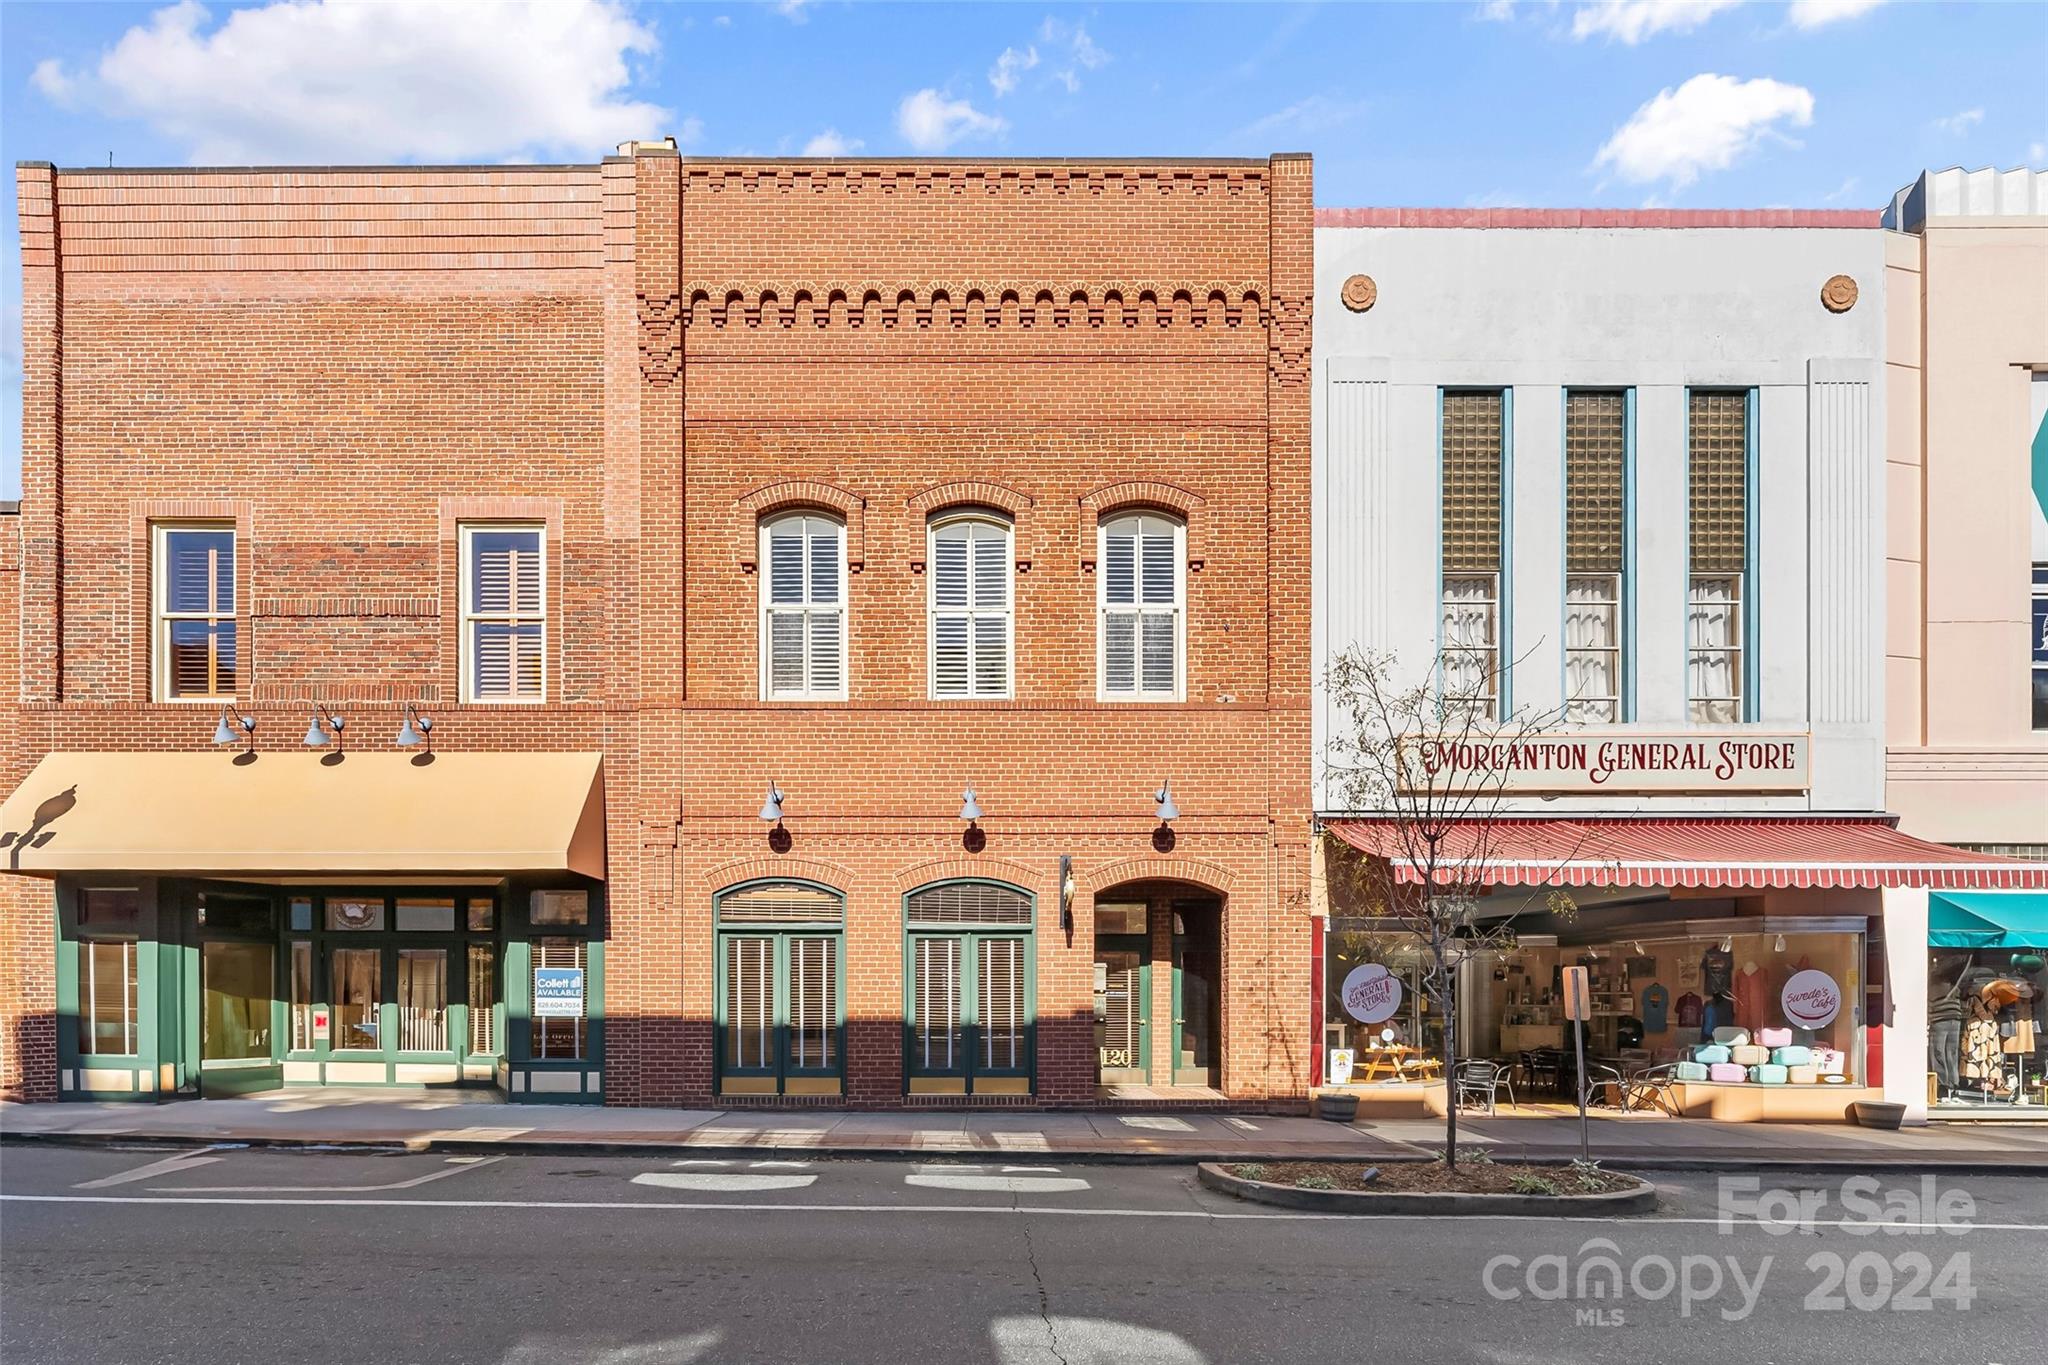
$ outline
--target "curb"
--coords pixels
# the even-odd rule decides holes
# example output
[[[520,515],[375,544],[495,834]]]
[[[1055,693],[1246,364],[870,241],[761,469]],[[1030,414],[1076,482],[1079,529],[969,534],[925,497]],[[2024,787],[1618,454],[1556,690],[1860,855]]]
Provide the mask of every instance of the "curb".
[[[1442,1216],[1521,1215],[1551,1218],[1596,1217],[1653,1212],[1658,1207],[1655,1186],[1645,1182],[1632,1189],[1568,1196],[1440,1192],[1385,1192],[1305,1189],[1252,1180],[1229,1173],[1220,1164],[1204,1162],[1198,1167],[1198,1180],[1205,1186],[1249,1201],[1300,1211],[1366,1216],[1397,1214]]]
[[[626,1157],[688,1156],[735,1159],[799,1154],[817,1159],[922,1162],[983,1158],[1029,1158],[1080,1165],[1177,1166],[1265,1161],[1355,1161],[1382,1164],[1435,1160],[1430,1150],[1383,1140],[1378,1151],[1351,1146],[1329,1149],[1154,1150],[1118,1148],[1018,1151],[973,1147],[868,1147],[841,1145],[789,1146],[688,1143],[669,1139],[629,1140],[607,1139],[567,1140],[442,1137],[306,1137],[234,1134],[56,1133],[0,1131],[0,1146],[185,1149],[219,1146],[263,1150],[392,1153],[559,1155]],[[1892,1173],[2035,1177],[2048,1176],[2048,1160],[1993,1161],[1928,1157],[1682,1157],[1603,1152],[1595,1148],[1595,1158],[1611,1169],[1652,1172],[1797,1172],[1821,1174]],[[1576,1152],[1493,1152],[1490,1159],[1501,1164],[1564,1163]]]

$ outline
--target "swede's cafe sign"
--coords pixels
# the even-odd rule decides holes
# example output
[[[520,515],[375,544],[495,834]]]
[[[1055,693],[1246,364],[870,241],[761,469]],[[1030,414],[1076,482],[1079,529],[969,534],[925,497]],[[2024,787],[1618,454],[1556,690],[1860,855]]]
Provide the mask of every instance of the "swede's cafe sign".
[[[1404,738],[1400,743],[1405,790],[1492,791],[1510,794],[1699,793],[1801,793],[1809,788],[1809,736],[1804,734],[1622,733],[1549,734],[1504,738],[1479,735],[1450,739]]]

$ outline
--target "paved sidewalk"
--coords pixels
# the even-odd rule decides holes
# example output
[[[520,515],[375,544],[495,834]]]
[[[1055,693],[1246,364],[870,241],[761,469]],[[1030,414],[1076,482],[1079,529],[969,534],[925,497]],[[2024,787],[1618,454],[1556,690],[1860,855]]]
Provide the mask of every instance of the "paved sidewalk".
[[[1255,1115],[911,1111],[880,1113],[792,1110],[647,1109],[512,1105],[421,1091],[305,1089],[240,1099],[149,1103],[0,1104],[0,1140],[76,1143],[242,1143],[281,1146],[394,1146],[444,1151],[555,1150],[636,1152],[675,1149],[706,1155],[798,1150],[821,1156],[881,1158],[951,1154],[1049,1156],[1071,1161],[1171,1162],[1318,1159],[1421,1160],[1443,1143],[1440,1121],[1377,1121],[1343,1125],[1308,1118]],[[1841,1125],[1737,1124],[1708,1121],[1595,1118],[1591,1123],[1594,1155],[1620,1167],[1701,1169],[1777,1165],[1807,1168],[2048,1170],[2048,1128],[1948,1124],[1888,1134]],[[1576,1118],[1465,1116],[1460,1123],[1460,1143],[1483,1146],[1500,1158],[1568,1159],[1579,1152]]]

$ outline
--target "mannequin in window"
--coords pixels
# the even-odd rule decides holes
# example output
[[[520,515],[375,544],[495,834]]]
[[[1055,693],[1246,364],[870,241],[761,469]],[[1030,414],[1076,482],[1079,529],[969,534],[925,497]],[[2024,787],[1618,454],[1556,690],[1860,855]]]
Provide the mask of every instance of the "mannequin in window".
[[[1946,1098],[1960,1086],[1962,1031],[1966,1010],[1963,994],[1963,979],[1969,968],[1969,959],[1965,956],[1959,964],[1949,965],[1938,959],[1931,963],[1928,993],[1929,1049],[1930,1065],[1936,1076],[1938,1098]]]

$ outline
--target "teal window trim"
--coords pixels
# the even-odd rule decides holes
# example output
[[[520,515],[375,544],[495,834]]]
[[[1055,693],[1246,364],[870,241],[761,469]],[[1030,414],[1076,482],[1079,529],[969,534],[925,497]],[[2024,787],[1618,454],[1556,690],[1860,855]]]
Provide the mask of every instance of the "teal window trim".
[[[1761,597],[1760,588],[1758,531],[1758,446],[1759,390],[1753,386],[1746,390],[1745,409],[1744,574],[1741,630],[1744,655],[1742,714],[1744,722],[1755,723],[1760,715],[1760,663],[1758,650]]]
[[[903,999],[902,1034],[904,1088],[907,1094],[912,1077],[960,1077],[971,1095],[976,1078],[1023,1078],[1035,1085],[1036,1047],[1036,960],[1038,897],[1026,888],[995,878],[951,878],[914,887],[902,895]],[[918,1065],[915,1041],[915,945],[918,940],[954,940],[959,942],[959,1025],[961,1042],[956,1066],[936,1067]],[[984,943],[1006,940],[1021,942],[1022,975],[1021,1064],[1009,1067],[979,1065],[980,1038],[979,966]],[[909,912],[912,897],[936,887],[962,884],[998,887],[1024,897],[1032,913],[1028,924],[973,922],[912,925]]]
[[[1622,537],[1623,551],[1616,614],[1616,641],[1619,665],[1617,721],[1624,724],[1636,720],[1636,527],[1636,389],[1632,386],[1566,386],[1561,392],[1559,412],[1559,544],[1561,552],[1558,592],[1560,640],[1565,640],[1564,623],[1569,610],[1570,555],[1569,550],[1569,405],[1572,395],[1587,393],[1619,394],[1623,401]],[[1559,695],[1569,698],[1568,669],[1569,649],[1559,649]]]
[[[1495,682],[1495,703],[1498,720],[1505,721],[1513,712],[1512,678],[1513,672],[1513,591],[1511,567],[1513,552],[1513,386],[1439,386],[1436,393],[1436,470],[1438,491],[1437,532],[1434,538],[1436,598],[1433,608],[1435,624],[1436,659],[1443,659],[1444,572],[1443,567],[1444,402],[1446,394],[1493,394],[1501,399],[1499,555],[1496,567],[1495,616],[1497,675]]]
[[[775,1078],[779,1094],[789,1079],[840,1079],[843,1083],[847,1066],[845,893],[836,887],[802,878],[781,877],[755,879],[723,888],[714,895],[714,1078]],[[789,987],[789,955],[792,939],[833,939],[834,1015],[832,1024],[834,1062],[829,1066],[802,1066],[791,1060],[792,1016]],[[729,1063],[730,989],[727,941],[736,938],[757,938],[770,940],[772,997],[770,1026],[773,1039],[773,1059],[761,1066],[740,1066]],[[792,885],[829,894],[838,900],[841,914],[837,920],[787,921],[726,920],[723,907],[730,896],[765,885]]]

